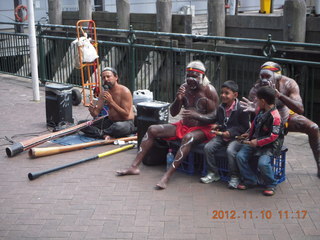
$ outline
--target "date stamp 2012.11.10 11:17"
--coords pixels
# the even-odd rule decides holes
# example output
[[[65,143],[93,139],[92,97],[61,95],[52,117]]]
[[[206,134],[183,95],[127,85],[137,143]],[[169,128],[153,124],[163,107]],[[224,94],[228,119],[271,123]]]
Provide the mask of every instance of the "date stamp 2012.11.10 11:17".
[[[307,210],[298,210],[294,211],[288,210],[263,210],[259,211],[247,210],[242,211],[230,210],[213,210],[212,213],[212,219],[218,220],[235,219],[263,219],[268,220],[276,218],[281,220],[292,219],[304,219],[307,215]]]

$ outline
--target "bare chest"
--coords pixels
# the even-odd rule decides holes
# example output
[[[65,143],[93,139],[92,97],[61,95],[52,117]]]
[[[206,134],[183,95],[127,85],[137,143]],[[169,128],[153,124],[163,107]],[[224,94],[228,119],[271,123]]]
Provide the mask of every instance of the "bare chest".
[[[187,93],[184,99],[184,105],[185,109],[191,109],[195,110],[200,113],[206,113],[207,111],[208,101],[207,103],[208,99],[204,94],[197,93],[195,94],[190,93]]]

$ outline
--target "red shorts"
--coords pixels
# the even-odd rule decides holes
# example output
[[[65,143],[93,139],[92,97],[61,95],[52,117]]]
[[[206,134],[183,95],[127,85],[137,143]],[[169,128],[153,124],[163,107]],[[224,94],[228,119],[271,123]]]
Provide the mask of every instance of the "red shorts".
[[[215,137],[215,134],[211,132],[211,125],[199,126],[189,127],[185,125],[183,125],[182,121],[178,121],[180,122],[173,123],[171,124],[176,126],[176,136],[167,138],[163,138],[166,140],[175,140],[180,139],[180,140],[188,133],[196,130],[200,130],[205,134],[206,138],[205,142],[206,141],[208,141]]]

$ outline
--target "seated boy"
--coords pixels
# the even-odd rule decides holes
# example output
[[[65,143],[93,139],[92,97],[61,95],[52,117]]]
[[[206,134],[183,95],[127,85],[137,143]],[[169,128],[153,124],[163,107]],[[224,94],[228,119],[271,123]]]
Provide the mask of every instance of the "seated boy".
[[[247,112],[244,112],[239,103],[238,96],[238,85],[233,81],[229,80],[224,83],[221,88],[220,97],[221,103],[217,110],[216,123],[213,131],[217,136],[207,143],[204,148],[208,169],[208,174],[200,179],[202,183],[210,183],[214,181],[218,181],[220,178],[216,161],[215,155],[217,151],[224,147],[227,147],[227,152],[228,166],[231,178],[228,184],[229,188],[237,188],[239,181],[239,171],[236,162],[235,157],[242,145],[234,138],[244,133],[249,129],[249,116]]]
[[[251,167],[257,157],[257,165],[266,188],[263,192],[264,195],[269,196],[274,195],[277,182],[274,176],[274,172],[272,168],[271,163],[273,156],[276,156],[280,154],[284,138],[283,128],[280,115],[275,105],[275,95],[276,93],[274,89],[270,87],[261,87],[257,92],[258,113],[254,119],[251,126],[248,140],[241,141],[246,144],[244,144],[238,153],[236,158],[243,182],[238,185],[238,189],[244,190],[248,188],[258,185],[258,177]]]

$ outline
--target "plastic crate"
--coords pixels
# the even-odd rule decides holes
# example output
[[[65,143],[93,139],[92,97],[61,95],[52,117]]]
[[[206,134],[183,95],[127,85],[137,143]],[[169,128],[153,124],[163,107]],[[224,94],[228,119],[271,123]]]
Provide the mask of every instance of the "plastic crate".
[[[177,169],[178,171],[191,175],[196,174],[200,174],[204,177],[207,173],[207,164],[205,160],[205,158],[203,154],[203,149],[205,144],[200,144],[197,146],[193,147],[187,157],[185,158]],[[225,181],[229,181],[230,177],[227,175],[229,175],[228,164],[226,158],[225,151],[226,153],[226,148],[224,148],[217,152],[216,157],[218,169],[221,179],[221,180]],[[175,150],[174,153],[175,154],[180,145],[178,141],[173,141],[169,144],[174,147],[172,148]]]
[[[196,173],[201,173],[202,176],[206,175],[206,163],[205,159],[203,155],[203,148],[205,144],[200,144],[192,148],[187,157],[185,158],[177,169],[179,171],[187,174],[192,175]],[[174,156],[178,150],[180,146],[180,141],[176,140],[172,140],[174,141],[168,141],[169,147],[173,149],[173,150]]]
[[[286,152],[289,150],[285,147],[283,147],[281,152],[280,156],[276,157],[273,158],[272,167],[273,165],[273,170],[275,174],[275,177],[277,181],[277,185],[278,184],[284,181],[285,181],[286,177],[285,169],[286,161]]]
[[[202,144],[193,148],[177,169],[179,171],[191,175],[200,173],[204,177],[207,173],[207,166],[203,152],[203,148],[204,144]],[[283,146],[280,156],[274,157],[272,162],[273,170],[275,174],[275,178],[277,179],[277,184],[281,183],[286,179],[285,168],[286,156],[287,148]],[[230,179],[228,167],[228,162],[226,156],[226,150],[222,149],[216,153],[216,157],[217,165],[220,176],[222,181],[229,181]],[[179,142],[174,141],[169,143],[174,150],[174,155],[179,147]]]
[[[179,171],[187,174],[192,175],[196,173],[201,173],[202,176],[206,175],[206,161],[204,161],[205,157],[204,159],[203,155],[195,152],[190,152],[186,158],[186,160],[185,158],[177,169]]]

